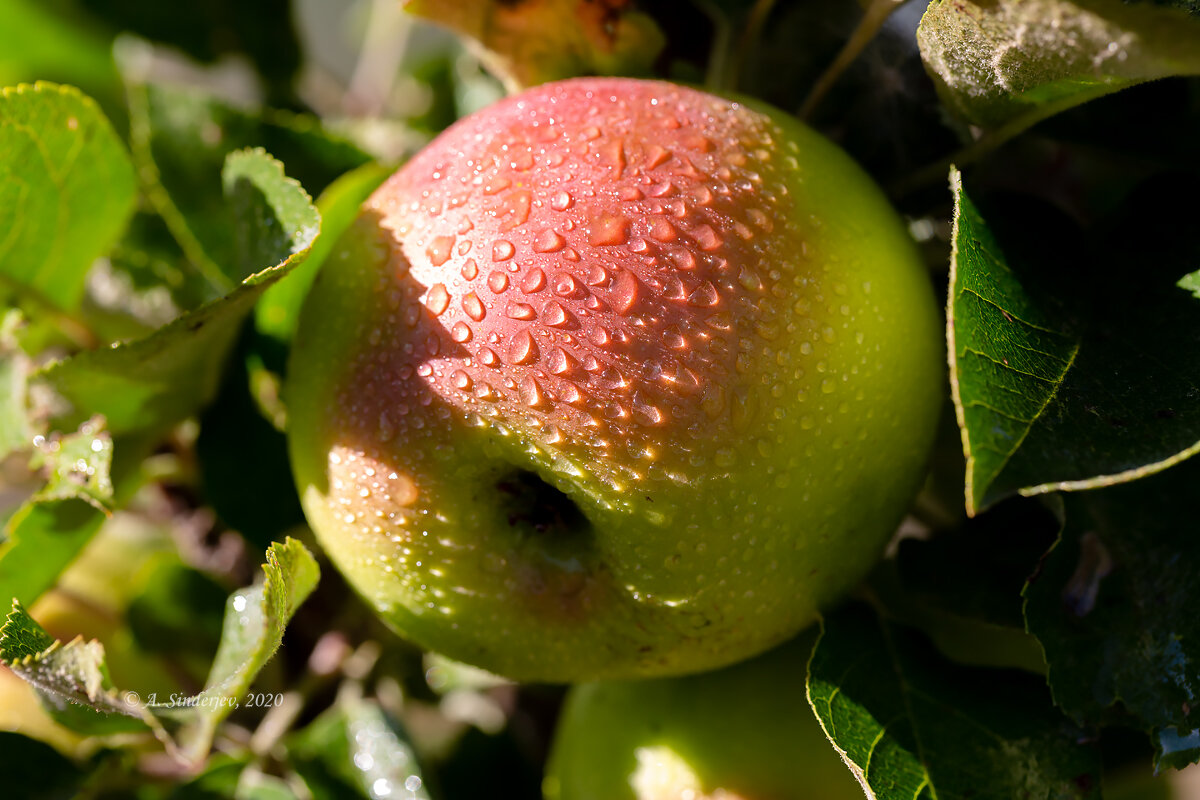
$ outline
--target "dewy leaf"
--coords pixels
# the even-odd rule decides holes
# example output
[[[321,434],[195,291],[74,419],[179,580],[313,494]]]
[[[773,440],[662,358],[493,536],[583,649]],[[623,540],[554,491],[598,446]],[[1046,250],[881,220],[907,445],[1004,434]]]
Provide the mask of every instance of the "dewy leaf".
[[[31,460],[32,467],[48,470],[47,485],[34,496],[36,501],[50,501],[72,499],[82,500],[105,512],[109,511],[113,495],[113,486],[110,473],[113,453],[113,443],[110,435],[105,431],[103,418],[95,418],[84,423],[77,432],[64,436],[36,437],[34,441],[37,447]]]
[[[47,367],[35,375],[70,402],[72,409],[54,421],[59,427],[70,426],[95,413],[104,414],[113,433],[162,429],[196,412],[211,400],[218,386],[224,363],[243,321],[264,291],[305,259],[319,228],[319,215],[299,183],[285,176],[281,165],[262,150],[232,153],[225,171],[232,203],[238,208],[238,237],[265,263],[229,294],[182,316],[147,337],[109,349],[86,352]]]
[[[1024,672],[959,667],[941,657],[919,636],[882,620],[867,606],[852,603],[827,618],[809,666],[809,699],[824,730],[869,793],[880,800],[982,800],[1099,798],[1099,754],[1079,742],[1079,731],[1053,707],[1042,680]]]
[[[1161,766],[1180,766],[1200,759],[1200,621],[1197,617],[1196,563],[1200,563],[1200,543],[1195,534],[1195,491],[1200,482],[1200,460],[1193,459],[1160,474],[1128,484],[1065,496],[1065,523],[1059,543],[1050,552],[1039,575],[1026,588],[1026,627],[1041,640],[1049,668],[1049,683],[1058,706],[1080,721],[1103,720],[1106,710],[1118,703],[1156,737]]]
[[[111,685],[104,662],[104,647],[98,642],[78,638],[66,644],[52,639],[28,614],[19,602],[15,602],[0,631],[0,659],[16,674],[41,691],[94,709],[103,713],[114,713],[140,718],[139,709],[121,697]],[[39,645],[45,645],[42,649],[32,650]]]
[[[75,89],[46,83],[0,90],[0,278],[61,311],[77,307],[84,293],[85,277],[93,261],[115,242],[133,209],[136,185],[131,163],[114,131],[95,103]]]
[[[629,0],[524,0],[515,3],[502,0],[468,0],[451,4],[438,0],[405,0],[404,9],[450,28],[480,44],[483,63],[504,82],[510,92],[544,82],[584,75],[647,75],[666,41],[650,16],[632,9]]]
[[[206,755],[217,726],[238,704],[258,673],[279,647],[286,626],[297,608],[315,588],[319,578],[319,570],[315,559],[300,542],[289,538],[285,542],[273,544],[267,552],[267,563],[263,565],[264,582],[231,595],[227,603],[222,638],[204,690],[187,702],[187,713],[175,737],[185,758],[198,762]]]
[[[1130,3],[1117,0],[933,0],[921,21],[917,37],[922,57],[945,105],[968,123],[1012,134],[1062,110],[1140,82],[1175,75],[1200,75],[1200,17],[1172,3]]]
[[[1194,262],[1195,240],[1180,234],[1179,224],[1193,216],[1198,204],[1183,185],[1179,195],[1132,196],[1140,215],[1125,215],[1109,226],[1111,242],[1102,235],[1085,250],[1070,253],[1052,265],[1025,263],[1031,256],[1006,260],[995,237],[963,190],[957,170],[951,176],[956,199],[947,329],[952,391],[967,460],[966,507],[971,514],[1009,494],[1088,489],[1139,478],[1175,464],[1200,450],[1200,410],[1194,399],[1200,387],[1200,300],[1175,284]],[[1032,231],[1033,247],[1049,251],[1054,232]],[[1138,281],[1132,285],[1123,280],[1132,264],[1138,265]],[[1139,230],[1137,237],[1118,234],[1122,230]]]
[[[395,796],[402,792],[413,800],[429,799],[415,749],[403,728],[372,699],[364,698],[357,683],[344,683],[333,705],[302,730],[288,738],[287,745],[291,766],[303,777],[316,797],[359,798],[366,800],[383,796]]]
[[[152,83],[139,56],[141,43],[123,41],[118,50],[126,82],[131,119],[131,148],[149,198],[189,260],[211,285],[212,297],[224,293],[248,274],[238,240],[229,235],[229,199],[217,176],[229,152],[244,147],[263,147],[287,165],[289,174],[315,194],[341,174],[370,161],[370,157],[355,146],[323,129],[315,118],[269,109],[239,110],[197,90]],[[250,270],[261,269],[266,263],[250,265]]]

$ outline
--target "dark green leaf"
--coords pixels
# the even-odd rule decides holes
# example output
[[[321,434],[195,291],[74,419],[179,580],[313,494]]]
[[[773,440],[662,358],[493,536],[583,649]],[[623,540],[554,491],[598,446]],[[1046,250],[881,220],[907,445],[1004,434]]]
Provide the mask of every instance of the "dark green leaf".
[[[1048,557],[1040,575],[1025,590],[1027,628],[1041,640],[1049,667],[1049,680],[1057,704],[1079,720],[1101,721],[1110,707],[1118,703],[1156,736],[1165,766],[1192,762],[1200,753],[1200,669],[1200,624],[1194,611],[1196,603],[1195,565],[1200,562],[1200,542],[1194,534],[1194,494],[1200,478],[1200,460],[1194,459],[1144,480],[1064,497],[1066,520],[1061,539]]]
[[[917,32],[922,55],[946,106],[973,125],[1015,133],[1057,112],[1137,83],[1173,75],[1200,74],[1200,17],[1173,3],[1125,3],[1115,0],[933,0]]]
[[[1200,362],[1194,357],[1200,342],[1200,302],[1175,284],[1197,261],[1195,240],[1178,236],[1179,225],[1195,217],[1198,202],[1181,180],[1173,175],[1167,185],[1182,192],[1178,195],[1154,191],[1130,198],[1139,213],[1124,212],[1110,225],[1112,240],[1099,235],[1089,249],[1064,252],[1047,261],[1036,254],[1062,251],[1053,240],[1062,230],[1036,230],[1037,220],[1026,218],[1010,232],[1026,238],[1021,256],[1009,260],[966,194],[956,171],[953,176],[957,207],[950,289],[948,343],[951,356],[951,383],[967,460],[966,503],[970,514],[1013,492],[1027,494],[1092,488],[1135,479],[1165,468],[1200,450],[1200,410],[1193,401],[1200,388]],[[1138,265],[1138,283],[1128,286],[1123,279],[1133,263]]]
[[[130,603],[126,615],[135,642],[144,652],[168,654],[177,659],[191,655],[204,659],[205,664],[210,662],[220,640],[223,608],[227,593],[221,586],[203,573],[174,562],[167,562],[158,565],[146,579],[144,588]]]
[[[848,605],[827,618],[809,666],[809,698],[825,731],[872,795],[883,800],[931,800],[1036,798],[1040,800],[1099,797],[1099,761],[1096,752],[1078,743],[1079,732],[1053,708],[1041,679],[1021,672],[964,668],[949,664],[913,633],[882,620],[864,605]]]
[[[86,275],[93,261],[115,242],[132,210],[136,186],[131,163],[115,133],[94,102],[75,89],[46,83],[0,90],[0,258],[0,282],[8,282],[57,309],[75,309],[83,295]]]
[[[71,410],[54,420],[58,426],[67,426],[96,413],[104,414],[113,433],[137,430],[159,430],[191,415],[208,403],[216,392],[226,359],[243,321],[263,292],[305,258],[319,228],[319,216],[299,183],[284,176],[282,165],[260,150],[231,154],[227,170],[230,189],[248,202],[247,192],[256,196],[255,212],[244,211],[242,223],[252,226],[245,240],[271,243],[273,248],[256,245],[257,256],[266,260],[257,271],[226,296],[185,315],[144,338],[106,350],[86,352],[43,369],[37,376],[71,403]]]
[[[78,768],[49,745],[19,734],[5,731],[0,733],[0,778],[6,796],[26,800],[66,800],[76,796],[76,791],[84,776]]]
[[[262,367],[251,367],[261,352],[284,349],[275,340],[256,336],[248,327],[237,356],[231,360],[228,374],[216,399],[200,418],[201,427],[196,449],[202,484],[206,498],[223,522],[242,533],[247,540],[262,548],[296,526],[304,524],[304,517],[295,483],[292,478],[285,436],[263,416],[251,391],[251,378],[263,372]]]

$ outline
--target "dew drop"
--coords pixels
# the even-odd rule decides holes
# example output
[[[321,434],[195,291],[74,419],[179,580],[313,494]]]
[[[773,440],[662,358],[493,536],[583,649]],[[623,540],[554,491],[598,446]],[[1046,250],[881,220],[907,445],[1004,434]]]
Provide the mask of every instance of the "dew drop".
[[[494,241],[492,249],[492,259],[497,262],[504,261],[512,258],[515,253],[515,248],[512,243],[506,240],[501,239]]]
[[[498,270],[490,273],[487,280],[488,288],[495,294],[501,294],[509,287],[509,277],[503,272]]]
[[[599,264],[595,264],[590,268],[586,281],[587,284],[594,287],[602,287],[607,285],[611,278],[605,267]]]
[[[500,227],[500,231],[510,231],[526,222],[530,213],[532,201],[531,193],[527,190],[520,190],[511,193],[506,199],[500,210],[500,216],[502,220]]]
[[[689,295],[687,300],[688,304],[697,307],[711,307],[716,305],[719,301],[719,296],[716,289],[710,281],[704,281]]]
[[[428,377],[432,374],[433,370],[431,365],[427,363],[422,363],[417,367],[416,371],[419,376],[424,377]]]
[[[741,285],[749,291],[761,291],[764,287],[761,279],[755,271],[747,266],[743,266],[739,271],[738,280]]]
[[[565,245],[565,239],[558,233],[552,229],[546,229],[538,235],[533,244],[533,250],[538,253],[545,253],[556,252],[562,249]]]
[[[462,299],[462,308],[472,320],[479,321],[485,318],[486,312],[485,307],[478,297],[474,292],[470,292]]]
[[[465,280],[474,280],[478,274],[478,269],[475,261],[473,258],[467,260],[462,267],[460,273]]]
[[[529,364],[538,358],[538,348],[532,336],[527,329],[515,336],[508,350],[509,359],[511,363],[519,365]]]
[[[514,302],[509,304],[506,312],[508,317],[512,319],[527,321],[536,318],[536,313],[532,306],[525,303]]]
[[[436,283],[430,289],[426,298],[426,304],[431,313],[437,316],[445,312],[449,304],[450,296],[445,286],[441,283]]]
[[[639,392],[635,392],[632,401],[632,408],[633,414],[636,420],[645,425],[656,425],[661,423],[665,418],[661,410],[656,406],[651,403]]]
[[[451,329],[451,338],[456,342],[461,343],[465,343],[471,340],[472,336],[472,332],[470,327],[466,323],[459,321],[454,324]]]
[[[531,294],[541,291],[546,285],[546,276],[543,270],[537,267],[533,267],[522,277],[520,287],[522,292],[526,294]]]
[[[451,374],[451,379],[455,387],[460,390],[467,390],[471,388],[473,382],[469,375],[464,370],[456,370]]]
[[[574,201],[571,195],[565,191],[560,190],[552,196],[550,203],[552,209],[558,211],[563,211],[569,208],[573,205]]]
[[[425,252],[433,266],[440,266],[446,262],[450,257],[455,240],[453,235],[436,236],[430,243]]]
[[[532,408],[536,408],[542,405],[546,402],[546,396],[544,391],[538,382],[531,376],[525,376],[521,381],[519,385],[519,393],[522,401],[528,406]]]
[[[586,293],[579,281],[572,275],[568,273],[561,273],[555,276],[554,292],[561,297],[581,297]]]
[[[710,225],[703,224],[696,227],[691,234],[703,251],[713,251],[719,248],[724,242]]]
[[[677,232],[670,222],[662,218],[658,218],[651,224],[650,235],[658,241],[666,243],[676,241],[678,237]]]
[[[663,340],[666,345],[673,349],[685,349],[687,345],[686,339],[677,325],[669,325],[663,332]]]
[[[560,376],[566,375],[574,371],[578,366],[577,360],[563,349],[559,347],[555,347],[550,353],[547,360],[547,365],[550,371],[554,374]]]
[[[480,348],[478,354],[478,358],[481,364],[490,367],[495,367],[500,365],[500,360],[495,351],[485,346]]]
[[[617,277],[612,290],[612,304],[617,313],[623,316],[627,316],[637,303],[639,295],[639,284],[634,275],[629,270],[623,270]]]
[[[627,241],[630,223],[628,219],[618,216],[606,214],[595,218],[591,221],[588,238],[589,244],[593,246],[611,246],[623,244]]]
[[[572,317],[561,304],[555,301],[548,301],[543,309],[542,320],[546,325],[554,327],[569,327],[573,320]]]
[[[671,158],[671,152],[663,147],[656,145],[651,145],[646,152],[646,166],[652,169],[662,165]]]

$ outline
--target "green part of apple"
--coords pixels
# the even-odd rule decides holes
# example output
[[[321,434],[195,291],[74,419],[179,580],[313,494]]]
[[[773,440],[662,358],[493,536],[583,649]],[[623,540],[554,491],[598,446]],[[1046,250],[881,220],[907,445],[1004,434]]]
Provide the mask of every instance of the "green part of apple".
[[[544,785],[546,800],[728,800],[861,800],[865,794],[824,734],[807,700],[805,684],[807,663],[815,637],[806,634],[764,655],[719,671],[681,678],[586,684],[571,689],[557,727]]]
[[[422,646],[518,680],[571,681],[697,672],[745,659],[790,637],[857,582],[875,561],[921,481],[943,390],[941,336],[929,281],[897,216],[869,178],[838,148],[781,112],[661,82],[589,77],[540,86],[456,123],[378,189],[327,261],[305,305],[288,373],[289,435],[293,467],[308,518],[332,560],[389,625]]]

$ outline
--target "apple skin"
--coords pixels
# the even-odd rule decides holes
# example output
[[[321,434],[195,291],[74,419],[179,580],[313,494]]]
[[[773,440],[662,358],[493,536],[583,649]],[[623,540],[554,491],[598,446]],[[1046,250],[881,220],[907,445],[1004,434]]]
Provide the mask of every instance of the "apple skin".
[[[815,636],[807,633],[767,653],[725,669],[693,676],[639,681],[582,684],[570,690],[558,723],[543,786],[546,800],[675,800],[689,796],[700,800],[861,800],[865,793],[824,734],[807,700],[805,677]]]
[[[876,186],[839,148],[779,111],[662,82],[588,77],[539,86],[456,123],[381,186],[340,241],[306,300],[289,367],[289,444],[295,477],[309,521],[330,558],[388,625],[423,647],[518,680],[567,682],[697,672],[745,659],[792,636],[858,581],[874,562],[922,479],[942,395],[942,345],[930,282],[900,221]]]

